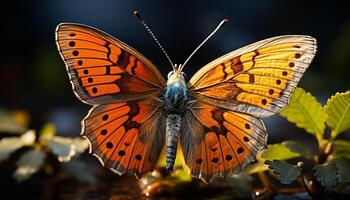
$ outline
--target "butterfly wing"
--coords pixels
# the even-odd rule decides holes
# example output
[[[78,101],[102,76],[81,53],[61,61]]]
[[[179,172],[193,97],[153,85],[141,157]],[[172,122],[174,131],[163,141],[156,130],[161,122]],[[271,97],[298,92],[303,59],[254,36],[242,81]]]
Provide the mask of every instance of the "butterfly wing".
[[[191,170],[193,176],[201,179],[208,183],[214,176],[226,176],[232,173],[239,173],[249,163],[255,160],[255,156],[262,147],[266,146],[267,140],[267,134],[263,122],[259,119],[253,116],[247,114],[235,112],[230,110],[217,107],[211,105],[200,101],[197,101],[190,106],[190,108],[185,114],[181,129],[182,131],[180,137],[182,151],[187,165]]]
[[[64,23],[57,26],[56,33],[56,42],[61,56],[65,63],[73,89],[77,97],[82,101],[91,105],[121,102],[142,99],[148,96],[157,96],[162,92],[165,86],[165,80],[155,66],[147,59],[135,50],[124,43],[103,32],[88,26],[76,24]]]
[[[165,80],[155,66],[141,54],[124,43],[101,31],[84,25],[63,23],[58,26],[56,32],[56,42],[67,69],[73,89],[77,97],[83,102],[94,106],[82,122],[82,135],[90,141],[90,152],[98,158],[102,164],[119,174],[134,174],[140,176],[147,172],[152,170],[158,159],[163,143],[164,124],[162,114],[162,103],[158,98],[165,86]]]
[[[268,117],[278,112],[287,105],[291,95],[300,79],[312,60],[316,52],[316,40],[309,36],[291,35],[271,38],[254,43],[225,55],[217,59],[205,66],[192,77],[188,84],[190,95],[196,98],[216,106],[260,117]]]
[[[163,114],[159,105],[161,102],[150,101],[146,99],[142,100],[116,103],[112,104],[101,105],[93,108],[82,122],[82,129],[83,136],[87,138],[90,142],[90,151],[99,159],[102,164],[118,174],[134,174],[139,177],[147,172],[152,171],[159,157],[164,143],[165,123]]]
[[[270,116],[278,112],[287,105],[291,95],[304,72],[311,62],[316,52],[316,40],[309,36],[292,35],[275,37],[257,42],[227,54],[217,59],[200,69],[188,82],[189,93],[194,100],[186,113],[182,128],[181,143],[187,165],[191,168],[192,174],[206,181],[217,175],[221,176],[240,171],[249,163],[255,160],[257,152],[267,144],[267,134],[262,121],[258,118]]]

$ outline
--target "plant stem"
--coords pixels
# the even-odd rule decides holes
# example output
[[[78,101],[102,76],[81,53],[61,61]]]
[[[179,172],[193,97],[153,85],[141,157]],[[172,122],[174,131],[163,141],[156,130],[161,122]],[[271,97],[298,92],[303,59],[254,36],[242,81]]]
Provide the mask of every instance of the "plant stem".
[[[259,172],[258,175],[262,185],[263,185],[263,188],[261,189],[255,190],[256,196],[257,194],[257,199],[270,199],[272,195],[272,194],[276,192],[274,188],[275,188],[270,182],[270,181],[266,175],[265,172]]]
[[[319,183],[314,175],[315,174],[311,174],[309,181],[306,177],[304,173],[303,174],[301,183],[313,199],[324,199],[324,190],[325,188]],[[331,142],[325,142],[327,143],[319,144],[319,155],[315,156],[315,164],[317,165],[325,163],[327,160],[329,155],[332,153],[333,147]]]

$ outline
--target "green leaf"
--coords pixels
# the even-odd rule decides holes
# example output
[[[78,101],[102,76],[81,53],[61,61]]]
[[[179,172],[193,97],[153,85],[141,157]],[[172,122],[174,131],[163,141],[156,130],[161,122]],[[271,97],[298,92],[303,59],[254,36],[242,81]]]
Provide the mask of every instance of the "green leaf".
[[[333,143],[333,148],[332,157],[335,158],[349,158],[350,160],[350,142],[345,140],[335,140]]]
[[[96,182],[96,178],[92,173],[87,167],[86,163],[83,162],[83,161],[76,159],[74,159],[69,162],[65,163],[64,167],[69,173],[80,181],[83,182],[91,183],[91,184]]]
[[[248,165],[244,170],[247,174],[253,174],[266,171],[267,169],[268,171],[268,166],[261,162],[258,162],[252,165]]]
[[[267,148],[262,150],[258,159],[262,161],[265,160],[284,160],[300,157],[300,154],[292,151],[287,147],[282,144],[278,143],[279,144],[271,144],[267,146]]]
[[[319,141],[322,140],[325,127],[325,123],[327,118],[327,116],[323,108],[316,98],[309,93],[305,92],[302,88],[297,88],[292,96],[290,101],[289,106],[282,110],[283,111],[279,114],[284,117],[289,121],[295,123],[299,127],[304,129],[308,132],[316,136]]]
[[[287,141],[282,142],[282,146],[283,145],[287,147],[292,151],[299,154],[300,155],[305,157],[309,157],[311,156],[307,148],[298,142],[296,141],[289,140]]]
[[[350,160],[348,159],[343,158],[340,158],[330,161],[335,164],[338,170],[338,180],[342,182],[350,182]]]
[[[328,187],[332,187],[336,185],[337,181],[337,176],[338,174],[336,165],[334,163],[328,162],[330,163],[325,163],[321,165],[316,165],[314,168],[315,171],[314,174],[317,179],[323,186]]]
[[[337,137],[338,134],[344,131],[349,128],[350,128],[350,91],[348,91],[344,93],[337,93],[330,98],[327,103],[325,107],[325,109],[328,115],[327,123],[330,128],[332,128],[332,132],[331,137],[333,138]]]
[[[53,137],[47,140],[47,143],[50,148],[51,148],[52,152],[58,156],[58,160],[61,162],[66,162],[70,161],[72,157],[76,154],[76,146],[72,144],[72,139],[58,136],[53,136]]]
[[[4,138],[1,140],[0,141],[0,162],[1,162],[8,159],[11,154],[22,147],[26,145],[30,145],[34,143],[35,139],[35,132],[32,130],[30,130],[28,131],[20,137],[14,137]]]
[[[23,154],[16,163],[17,168],[13,175],[18,182],[24,181],[25,180],[29,178],[30,176],[38,171],[42,165],[46,156],[47,155],[43,152],[39,150],[35,149],[31,149]]]
[[[276,175],[282,184],[290,184],[298,178],[301,174],[301,169],[299,166],[290,164],[284,161],[276,160],[271,161],[266,159],[265,164],[269,166],[269,167]]]

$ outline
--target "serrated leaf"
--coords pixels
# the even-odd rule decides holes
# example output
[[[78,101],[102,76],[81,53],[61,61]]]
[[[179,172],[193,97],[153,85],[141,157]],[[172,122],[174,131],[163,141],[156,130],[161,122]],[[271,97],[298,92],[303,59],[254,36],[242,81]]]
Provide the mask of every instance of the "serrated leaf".
[[[310,157],[310,154],[307,148],[298,142],[296,141],[289,140],[287,141],[282,142],[282,145],[286,146],[288,148],[292,151],[299,154],[300,155],[306,157]]]
[[[58,160],[62,162],[66,162],[70,161],[72,157],[76,154],[76,146],[72,144],[72,139],[58,136],[53,136],[53,137],[47,140],[47,143],[50,148],[51,148],[52,152],[58,156]]]
[[[290,184],[298,178],[301,174],[301,168],[298,166],[290,164],[284,161],[279,160],[275,160],[271,161],[266,159],[265,164],[269,166],[269,167],[276,175],[282,184]]]
[[[89,183],[93,184],[96,180],[95,176],[92,174],[90,170],[88,170],[86,163],[83,162],[83,161],[75,159],[74,159],[69,162],[65,163],[65,168],[69,173],[80,181]]]
[[[43,152],[39,150],[35,149],[31,149],[23,154],[21,156],[19,159],[16,163],[17,168],[13,175],[16,179],[19,182],[23,181],[29,178],[30,176],[38,171],[42,165],[46,156],[47,155]]]
[[[17,150],[26,145],[30,145],[34,143],[35,139],[35,132],[32,130],[30,130],[28,131],[20,137],[14,137],[4,138],[1,140],[0,141],[0,162],[1,162],[9,158],[10,155]]]
[[[308,132],[316,136],[319,140],[323,138],[324,128],[325,130],[325,124],[327,116],[323,108],[316,98],[309,93],[305,92],[302,88],[297,88],[291,98],[289,105],[285,109],[281,110],[283,111],[279,114],[284,117],[289,121],[295,123],[299,127],[304,129]]]
[[[325,109],[328,115],[327,123],[330,128],[332,128],[332,132],[331,137],[333,138],[337,137],[338,134],[344,131],[349,128],[350,128],[350,91],[348,91],[344,93],[337,93],[330,98],[327,103],[325,107]]]
[[[348,159],[343,158],[340,158],[330,161],[335,164],[338,170],[338,180],[342,182],[350,182],[350,160]]]
[[[325,163],[321,165],[316,165],[314,168],[314,175],[321,184],[326,187],[332,187],[336,185],[337,181],[337,174],[338,174],[336,165],[334,163],[328,162],[330,163]]]
[[[277,144],[269,144],[266,149],[264,149],[260,152],[259,157],[258,159],[263,161],[264,160],[284,160],[300,157],[300,154],[292,151],[287,147],[279,143]]]
[[[337,158],[349,158],[350,160],[350,142],[345,140],[335,140],[333,143],[333,148],[332,157]]]

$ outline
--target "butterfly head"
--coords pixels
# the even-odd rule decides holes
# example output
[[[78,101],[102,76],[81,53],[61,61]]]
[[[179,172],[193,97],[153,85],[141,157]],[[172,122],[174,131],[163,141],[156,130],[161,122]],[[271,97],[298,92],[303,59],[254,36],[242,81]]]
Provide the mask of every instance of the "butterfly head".
[[[181,64],[179,65],[175,64],[173,70],[169,72],[167,77],[168,79],[167,83],[172,83],[177,81],[184,82],[185,84],[185,79],[187,78],[186,74],[183,72],[182,72],[181,68]]]

